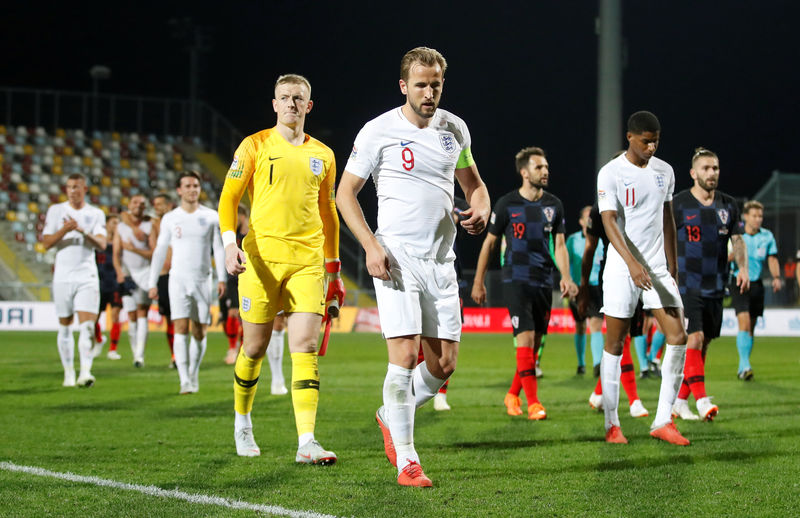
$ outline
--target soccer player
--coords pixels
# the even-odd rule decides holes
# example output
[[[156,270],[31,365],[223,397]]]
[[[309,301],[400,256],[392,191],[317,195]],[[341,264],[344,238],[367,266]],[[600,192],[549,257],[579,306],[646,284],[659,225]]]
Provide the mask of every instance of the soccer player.
[[[588,313],[579,313],[577,303],[577,298],[570,298],[570,309],[575,321],[575,333],[574,338],[576,353],[578,361],[577,374],[581,375],[585,373],[586,326],[587,320],[591,334],[591,346],[593,365],[597,376],[599,376],[599,367],[602,354],[603,342],[602,328],[603,316],[599,311],[602,304],[602,292],[599,283],[600,264],[604,255],[604,243],[595,241],[589,278],[579,284],[579,290],[587,291],[589,295]],[[581,279],[581,268],[587,240],[587,227],[592,206],[586,206],[580,212],[579,223],[582,229],[566,237],[566,245],[569,256],[570,274],[573,279]]]
[[[743,238],[746,245],[748,259],[746,263],[738,262],[734,252],[734,274],[738,280],[741,270],[747,270],[750,282],[748,290],[742,293],[732,285],[730,291],[738,322],[737,347],[739,355],[738,379],[749,381],[753,379],[753,372],[750,362],[754,338],[754,331],[758,317],[763,316],[764,302],[764,287],[761,278],[763,267],[766,261],[772,278],[771,285],[774,293],[781,289],[782,283],[775,239],[771,231],[762,228],[763,216],[763,205],[754,199],[745,203],[743,210],[744,228]]]
[[[144,367],[144,356],[148,332],[148,321],[147,314],[150,304],[147,291],[150,262],[155,244],[152,219],[144,214],[146,203],[144,195],[138,194],[130,198],[128,208],[130,224],[120,220],[113,242],[113,259],[118,281],[123,291],[123,307],[129,314],[129,334],[133,356],[133,363],[136,368]]]
[[[171,261],[172,251],[169,247],[158,282],[158,310],[160,315],[165,319],[166,327],[166,335],[171,357],[170,368],[176,368],[176,364],[174,352],[174,327],[171,316],[168,285],[169,287],[169,273],[171,266]],[[160,220],[166,214],[174,209],[174,205],[169,195],[165,193],[160,193],[153,197],[153,208],[158,219],[155,221],[154,230],[156,242],[159,235]]]
[[[209,288],[211,273],[211,256],[213,251],[217,273],[217,294],[220,298],[224,292],[227,281],[222,243],[219,230],[218,212],[198,204],[201,191],[200,175],[194,171],[184,171],[178,178],[176,188],[180,201],[179,207],[167,213],[160,222],[159,235],[150,266],[148,294],[151,299],[158,299],[160,295],[158,284],[168,251],[172,250],[172,259],[169,274],[169,304],[175,328],[174,345],[175,360],[180,382],[180,394],[196,393],[199,389],[199,370],[207,345],[206,330],[211,321],[211,296]],[[191,341],[187,343],[191,320]]]
[[[564,235],[564,213],[561,200],[543,189],[549,184],[549,165],[543,150],[537,147],[527,147],[518,152],[515,157],[517,171],[522,177],[522,186],[500,198],[495,205],[486,236],[480,252],[472,289],[472,300],[481,305],[486,299],[485,277],[490,256],[504,234],[508,244],[503,267],[504,297],[507,303],[516,344],[516,369],[511,387],[504,400],[509,415],[521,415],[519,392],[524,389],[528,405],[528,419],[541,420],[547,417],[546,411],[538,398],[535,365],[543,336],[547,334],[552,304],[553,271],[557,266],[561,275],[560,286],[561,295],[574,297],[578,290],[571,277]],[[554,247],[555,265],[550,251]]]
[[[682,303],[675,279],[677,265],[676,232],[671,203],[674,186],[674,172],[670,165],[654,156],[660,137],[660,123],[654,114],[640,110],[629,117],[627,127],[628,150],[599,169],[597,182],[598,204],[605,231],[611,243],[603,275],[603,312],[606,316],[607,334],[601,369],[606,441],[613,443],[628,443],[621,430],[618,415],[619,389],[623,343],[640,297],[645,309],[651,309],[668,339],[662,363],[662,378],[657,411],[650,433],[653,437],[678,445],[688,445],[689,441],[683,437],[672,422],[671,410],[682,381],[687,337],[683,321]]]
[[[345,294],[338,254],[339,223],[334,197],[336,169],[334,155],[330,148],[303,132],[305,117],[312,107],[310,82],[302,76],[289,74],[278,77],[275,86],[272,104],[278,120],[276,126],[246,137],[236,151],[220,197],[219,214],[228,274],[239,274],[240,314],[242,318],[243,341],[234,369],[235,440],[238,456],[257,456],[261,453],[254,440],[251,411],[263,358],[267,350],[275,316],[281,309],[286,312],[292,367],[292,398],[298,435],[296,462],[325,465],[337,462],[336,454],[324,449],[314,436],[320,385],[317,348],[320,327],[327,303],[335,299],[341,305]],[[249,231],[240,248],[236,244],[236,222],[238,205],[246,189],[252,202]]]
[[[100,282],[100,310],[98,314],[98,320],[103,311],[110,311],[112,326],[109,332],[110,344],[107,356],[109,360],[117,360],[121,358],[117,349],[120,333],[119,313],[122,307],[122,297],[113,263],[113,240],[119,221],[119,216],[115,214],[109,214],[106,218],[106,246],[104,251],[96,251],[96,261]],[[95,345],[93,352],[94,357],[100,354],[102,347],[102,341],[99,346]],[[99,322],[95,323],[95,329],[99,327]]]
[[[490,208],[489,196],[470,152],[471,140],[469,131],[463,120],[439,107],[447,62],[437,50],[418,46],[401,58],[399,87],[406,100],[402,106],[389,111],[368,122],[358,134],[337,193],[337,204],[344,220],[365,250],[367,268],[374,281],[382,332],[387,342],[389,362],[383,388],[383,404],[376,413],[388,459],[397,469],[397,481],[402,486],[431,487],[432,483],[422,470],[414,444],[414,410],[433,398],[455,369],[461,330],[460,308],[453,249],[456,227],[451,215],[454,207],[454,178],[458,180],[470,207],[462,212],[460,225],[472,235],[484,230]],[[378,227],[374,235],[364,218],[357,196],[371,174],[376,187],[378,199]],[[423,347],[425,361],[416,365],[420,343]]]
[[[46,249],[56,247],[52,292],[59,324],[57,338],[57,346],[64,370],[63,386],[91,387],[96,379],[91,373],[94,327],[99,307],[99,283],[94,251],[106,249],[105,216],[101,210],[85,202],[85,197],[88,190],[85,177],[78,173],[69,175],[66,182],[67,201],[53,205],[47,211],[43,233],[42,243]],[[80,364],[80,373],[76,381],[74,365],[74,355],[75,343],[71,328],[75,314],[77,314],[79,331],[78,345]]]
[[[727,275],[728,245],[730,240],[736,263],[742,265],[737,276],[734,289],[741,295],[749,289],[746,246],[742,237],[743,225],[740,220],[738,205],[732,197],[718,190],[720,170],[719,159],[713,151],[700,147],[694,151],[690,173],[694,183],[692,187],[675,195],[673,201],[674,218],[676,222],[678,248],[678,283],[688,323],[688,338],[683,383],[672,411],[674,416],[695,421],[699,417],[690,410],[687,400],[690,392],[694,395],[700,419],[711,421],[720,410],[705,393],[704,364],[709,343],[720,334],[722,319],[722,303]]]

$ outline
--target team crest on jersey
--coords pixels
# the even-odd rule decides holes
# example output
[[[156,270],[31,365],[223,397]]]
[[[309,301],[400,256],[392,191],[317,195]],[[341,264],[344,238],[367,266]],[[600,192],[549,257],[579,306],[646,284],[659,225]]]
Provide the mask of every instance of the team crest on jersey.
[[[659,188],[663,188],[665,185],[665,179],[663,174],[656,174],[655,179],[656,183]]]
[[[251,299],[247,297],[242,297],[242,301],[241,308],[242,306],[242,311],[246,312],[250,310],[251,304]]]
[[[198,218],[198,222],[200,226],[205,226],[206,224],[206,219],[202,216]]]
[[[451,154],[455,153],[456,147],[456,142],[452,134],[440,134],[439,139],[443,149],[446,153]]]
[[[552,223],[555,215],[555,209],[552,207],[544,207],[542,210],[545,217],[548,223]]]
[[[234,156],[233,160],[229,169],[236,169],[238,166],[238,155],[234,155]]]
[[[603,190],[598,190],[598,198],[601,199],[605,199],[606,195],[606,192]]]
[[[512,316],[511,319],[511,324],[514,329],[517,329],[519,325],[519,317],[517,316]]]
[[[310,168],[313,174],[316,176],[320,175],[322,173],[324,164],[322,160],[318,158],[312,157],[310,159]]]
[[[350,159],[354,159],[353,160],[357,159],[357,149],[355,145],[354,145],[351,152]]]
[[[719,218],[723,225],[727,224],[729,217],[729,213],[727,209],[718,209],[717,212]]]

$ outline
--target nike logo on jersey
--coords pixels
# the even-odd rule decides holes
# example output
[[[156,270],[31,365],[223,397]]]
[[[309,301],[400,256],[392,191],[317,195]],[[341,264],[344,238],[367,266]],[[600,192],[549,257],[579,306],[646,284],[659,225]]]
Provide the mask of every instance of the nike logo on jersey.
[[[513,218],[515,217],[519,217],[522,213],[523,212],[520,212],[516,213],[512,213],[511,216]]]
[[[400,144],[403,148],[411,143],[413,143],[413,141],[402,141],[401,139]]]
[[[280,157],[274,157],[270,156],[269,159],[271,161],[272,161],[283,158],[284,157],[278,156]]]
[[[696,218],[697,216],[697,214],[693,215],[687,215],[686,218],[687,220],[691,220]]]
[[[633,181],[624,181],[623,179],[623,183],[626,187],[631,185],[635,182]]]

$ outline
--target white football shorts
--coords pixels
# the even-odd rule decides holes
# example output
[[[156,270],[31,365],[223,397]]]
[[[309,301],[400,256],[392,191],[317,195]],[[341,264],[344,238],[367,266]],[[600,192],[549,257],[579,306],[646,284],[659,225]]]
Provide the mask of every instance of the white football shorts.
[[[381,240],[390,261],[390,281],[373,278],[375,288],[382,334],[386,338],[420,334],[425,337],[437,338],[460,342],[461,330],[461,317],[458,285],[453,262],[439,262],[435,260],[409,256],[400,244],[388,244]]]
[[[677,285],[673,277],[665,270],[658,270],[650,273],[653,288],[646,290],[636,287],[630,275],[627,271],[623,273],[605,269],[603,276],[603,306],[600,313],[617,318],[629,318],[633,316],[639,299],[641,297],[644,309],[656,309],[674,307],[683,308],[682,302]]]
[[[210,277],[201,280],[178,277],[174,274],[170,274],[168,286],[171,320],[186,318],[204,324],[211,324],[210,306],[212,299]]]
[[[52,293],[58,318],[65,318],[70,316],[77,312],[84,312],[98,314],[99,310],[100,297],[99,282],[98,278],[94,277],[89,279],[78,281],[54,282],[52,288]]]

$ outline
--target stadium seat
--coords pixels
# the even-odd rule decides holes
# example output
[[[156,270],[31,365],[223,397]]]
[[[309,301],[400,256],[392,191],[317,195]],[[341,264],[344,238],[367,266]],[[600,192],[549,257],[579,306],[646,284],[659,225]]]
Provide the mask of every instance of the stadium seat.
[[[20,232],[16,232],[14,236],[15,236],[15,240],[18,242],[24,243],[25,241],[24,233]]]
[[[23,223],[18,221],[13,221],[11,227],[12,232],[16,233],[20,233],[23,232],[25,227]]]
[[[34,250],[39,254],[44,254],[48,251],[47,250],[42,242],[38,242],[34,244]]]

